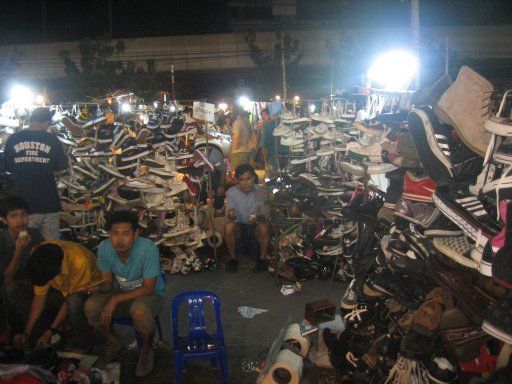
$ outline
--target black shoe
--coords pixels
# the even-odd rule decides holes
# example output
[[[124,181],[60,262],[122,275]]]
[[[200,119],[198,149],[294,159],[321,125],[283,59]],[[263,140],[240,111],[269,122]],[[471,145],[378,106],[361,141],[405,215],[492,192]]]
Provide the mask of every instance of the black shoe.
[[[508,344],[512,344],[512,291],[510,291],[503,296],[489,311],[483,322],[482,329],[488,334]]]
[[[258,259],[253,270],[254,273],[261,273],[267,271],[269,263],[268,260],[266,260]]]
[[[227,269],[226,267],[227,272],[231,273],[235,273],[237,272],[238,264],[238,260],[234,259],[230,259],[228,262]]]
[[[455,365],[446,357],[441,355],[434,354],[430,360],[425,365],[427,369],[427,375],[432,383],[446,384],[453,383],[457,378],[457,369]]]

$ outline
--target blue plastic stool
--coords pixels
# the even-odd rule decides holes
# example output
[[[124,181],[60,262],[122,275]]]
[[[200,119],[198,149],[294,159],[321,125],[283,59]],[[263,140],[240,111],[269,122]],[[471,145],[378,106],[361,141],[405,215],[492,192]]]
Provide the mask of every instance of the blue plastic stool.
[[[212,366],[217,367],[217,360],[220,364],[223,383],[228,383],[228,368],[226,347],[224,341],[221,320],[221,305],[219,297],[213,293],[208,291],[189,291],[181,294],[175,297],[172,302],[172,318],[173,346],[175,377],[175,382],[179,384],[183,383],[183,370],[188,360],[209,358]],[[183,302],[188,302],[189,331],[188,335],[184,337],[179,337],[179,325],[178,320],[180,304]],[[216,332],[210,335],[207,333],[205,320],[204,305],[204,301],[211,301],[215,312],[216,328]]]
[[[113,324],[123,325],[133,327],[133,321],[131,317],[128,317],[124,318],[116,318],[112,319]],[[160,321],[159,316],[155,316],[155,324],[156,322],[157,331],[161,341],[163,341],[163,335]],[[135,338],[139,349],[140,351],[142,344],[142,340],[139,333],[134,329]],[[164,271],[161,271],[160,275],[162,278],[165,286],[166,280],[166,276]]]

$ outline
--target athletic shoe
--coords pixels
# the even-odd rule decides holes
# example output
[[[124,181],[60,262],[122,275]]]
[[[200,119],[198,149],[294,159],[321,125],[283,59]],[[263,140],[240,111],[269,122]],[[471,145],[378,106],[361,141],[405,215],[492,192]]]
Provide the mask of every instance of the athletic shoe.
[[[150,174],[161,177],[161,178],[166,179],[172,178],[175,176],[175,172],[169,171],[167,171],[161,168],[157,168],[149,167],[148,172]]]
[[[342,170],[355,176],[362,177],[366,175],[379,174],[383,174],[394,171],[398,169],[395,165],[387,163],[371,163],[365,162],[364,165],[359,165],[353,164],[346,162],[341,162],[340,166]]]
[[[304,143],[304,138],[300,137],[297,137],[293,135],[289,135],[291,136],[282,136],[280,140],[280,144],[284,146],[293,147],[297,146],[305,144]]]
[[[124,179],[126,177],[121,173],[120,173],[116,167],[112,165],[103,163],[99,163],[98,166],[99,170],[100,170],[110,175],[115,177]]]
[[[57,138],[63,143],[67,145],[69,145],[73,147],[77,147],[78,145],[71,135],[66,132],[61,132],[57,134]]]
[[[107,118],[104,113],[100,111],[95,115],[88,121],[83,124],[83,128],[86,128],[93,125],[98,124],[107,120]]]
[[[125,151],[121,154],[121,159],[123,162],[132,161],[141,158],[150,154],[151,152],[147,145],[138,145],[136,149],[132,149]]]
[[[441,253],[459,264],[472,269],[478,269],[478,263],[472,259],[470,255],[474,245],[469,242],[466,236],[459,236],[457,237],[442,237],[433,239],[433,246]]]
[[[455,190],[457,185],[444,184],[436,189],[433,195],[433,200],[438,209],[464,232],[464,234],[477,243],[481,243],[483,238],[487,240],[494,236],[499,232],[499,228],[485,209],[482,203],[475,196],[467,196]]]
[[[73,165],[72,167],[74,171],[92,180],[98,180],[98,176],[94,173],[79,166]]]
[[[153,117],[154,118],[149,119],[148,123],[146,124],[147,128],[151,129],[152,130],[156,129],[160,127],[160,123],[158,119]]]
[[[183,181],[186,185],[190,194],[193,196],[197,196],[199,192],[199,188],[198,184],[192,181],[192,180],[185,176],[183,179]]]
[[[162,161],[155,159],[145,158],[147,159],[144,159],[144,164],[151,168],[163,168],[168,164],[164,161]]]
[[[361,132],[369,134],[373,136],[382,137],[388,134],[389,130],[386,128],[382,122],[375,120],[371,121],[359,122],[354,121],[352,125]]]
[[[103,144],[99,144],[95,147],[91,149],[90,150],[87,154],[88,156],[95,157],[108,157],[113,155],[111,148],[110,150],[110,145],[107,143]]]
[[[437,181],[455,176],[455,169],[451,159],[451,132],[452,128],[439,122],[437,118],[429,107],[422,107],[414,110],[408,115],[408,124],[410,133],[421,162],[428,174]]]
[[[112,143],[115,149],[121,148],[125,141],[126,141],[131,138],[130,137],[123,126],[118,126],[114,129],[113,134],[113,139]]]
[[[155,148],[159,148],[164,146],[168,144],[169,142],[167,138],[161,131],[155,131],[153,137],[148,141],[154,149]]]
[[[347,142],[347,151],[346,156],[357,161],[364,162],[370,162],[377,163],[382,162],[382,143],[387,141],[380,141],[375,143],[368,146],[364,147],[357,143],[352,144]]]
[[[427,370],[427,375],[431,382],[437,384],[448,384],[452,383],[456,381],[458,377],[457,370],[457,366],[452,363],[447,357],[440,355],[435,354],[425,365]]]
[[[196,149],[195,151],[194,149],[194,155],[198,158],[196,162],[194,164],[195,167],[202,167],[209,170],[211,173],[214,169],[213,165],[208,158],[208,157],[204,151],[200,149]]]
[[[403,192],[402,197],[410,201],[423,202],[432,202],[432,194],[436,188],[436,184],[431,178],[427,176],[419,177],[414,176],[411,172],[406,172],[404,176],[403,187]]]
[[[512,291],[508,290],[501,298],[490,310],[484,320],[482,328],[486,333],[502,341],[507,344],[512,344]]]
[[[512,136],[512,120],[508,117],[504,117],[500,116],[509,96],[510,91],[508,91],[503,95],[499,110],[495,116],[491,116],[486,120],[484,124],[484,129],[488,132],[500,136]]]
[[[114,127],[113,125],[111,126],[106,126],[99,128],[98,129],[96,135],[96,139],[98,143],[105,144],[111,144],[113,141],[113,133]]]
[[[494,90],[493,85],[486,79],[467,66],[462,66],[455,82],[448,88],[439,101],[435,110],[436,115],[443,121],[453,126],[461,139],[467,147],[482,157],[485,155],[490,138],[490,134],[484,130],[484,123],[490,115],[492,104],[490,97]]]
[[[441,212],[432,204],[410,201],[401,197],[395,204],[394,215],[415,224],[419,225],[424,228],[428,228],[441,216]]]
[[[506,213],[504,217],[506,224],[504,228],[506,230],[503,234],[504,240],[503,239],[504,244],[500,248],[495,255],[492,261],[492,277],[497,283],[508,289],[512,289],[512,211],[512,203],[506,203]],[[491,241],[492,248],[494,251],[495,247],[493,243],[494,237]],[[501,207],[504,202],[500,202],[500,207]],[[501,236],[501,233],[496,237]]]
[[[493,160],[498,163],[503,164],[508,166],[512,164],[512,137],[503,137],[494,151],[493,156]]]
[[[107,191],[109,187],[113,185],[116,181],[116,179],[115,178],[111,178],[109,179],[101,180],[95,183],[91,186],[93,196],[101,194]]]

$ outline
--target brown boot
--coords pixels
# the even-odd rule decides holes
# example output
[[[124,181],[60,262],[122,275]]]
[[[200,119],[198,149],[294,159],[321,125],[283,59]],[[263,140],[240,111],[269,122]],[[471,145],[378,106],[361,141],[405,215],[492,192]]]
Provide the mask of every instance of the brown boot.
[[[436,114],[440,120],[453,126],[463,143],[474,152],[484,157],[491,135],[484,130],[484,123],[490,115],[491,111],[491,102],[490,97],[494,89],[492,84],[486,79],[467,66],[462,66],[460,71],[456,80],[446,91],[441,97],[435,109]]]

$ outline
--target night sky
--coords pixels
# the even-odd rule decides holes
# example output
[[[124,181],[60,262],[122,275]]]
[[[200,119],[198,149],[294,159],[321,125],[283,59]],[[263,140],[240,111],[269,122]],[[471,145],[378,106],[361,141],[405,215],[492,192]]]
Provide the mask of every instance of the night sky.
[[[150,0],[142,1],[112,0],[113,28],[115,38],[189,34],[222,33],[231,32],[230,19],[236,18],[248,21],[256,19],[272,19],[271,9],[236,10],[228,7],[229,0]],[[363,27],[380,26],[387,27],[408,25],[409,15],[409,8],[405,0],[297,0],[297,20],[327,20],[339,22],[341,27]],[[96,37],[104,35],[108,30],[108,0],[46,0],[47,28],[47,41],[63,41],[80,40],[87,36]],[[421,0],[420,16],[422,25],[427,26],[486,24],[510,24],[512,19],[512,0]],[[2,2],[4,6],[0,15],[0,44],[39,42],[43,41],[42,30],[42,0],[10,0]]]

